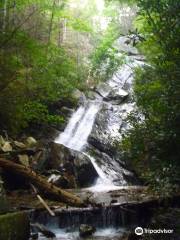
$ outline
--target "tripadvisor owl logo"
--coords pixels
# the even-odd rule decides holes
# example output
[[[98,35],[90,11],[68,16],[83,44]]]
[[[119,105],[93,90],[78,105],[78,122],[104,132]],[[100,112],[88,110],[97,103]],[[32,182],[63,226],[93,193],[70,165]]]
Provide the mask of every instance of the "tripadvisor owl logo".
[[[135,230],[135,234],[138,235],[142,235],[143,233],[143,228],[139,227],[138,226]]]

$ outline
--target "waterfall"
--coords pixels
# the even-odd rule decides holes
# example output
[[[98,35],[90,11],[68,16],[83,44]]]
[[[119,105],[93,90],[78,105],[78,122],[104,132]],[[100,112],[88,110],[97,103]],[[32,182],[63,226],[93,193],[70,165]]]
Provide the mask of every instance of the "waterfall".
[[[83,102],[72,115],[65,129],[55,140],[55,142],[63,145],[69,148],[85,154],[90,160],[99,176],[94,186],[90,188],[93,191],[115,190],[119,188],[117,185],[121,186],[126,185],[128,181],[126,181],[125,176],[129,176],[132,177],[132,173],[124,168],[114,159],[102,151],[102,156],[98,156],[98,151],[103,148],[105,143],[109,144],[108,140],[113,143],[113,139],[122,139],[122,134],[130,127],[126,120],[127,116],[136,106],[131,97],[134,68],[144,64],[142,60],[142,56],[138,55],[136,49],[133,49],[134,54],[131,56],[127,56],[126,63],[122,65],[114,75],[105,83],[98,85],[95,92],[93,92],[99,95],[95,95],[94,100],[86,99]],[[94,148],[94,146],[87,137],[91,137],[94,131],[98,139],[96,140],[99,141],[99,137],[105,140],[99,148],[95,146],[95,151],[98,150],[93,156],[87,149],[89,142]],[[106,104],[105,110],[107,115],[102,116],[101,111],[105,108],[103,108]],[[106,126],[105,128],[101,127],[101,121],[105,121]],[[127,47],[125,42],[123,46],[124,37],[121,43],[123,49]],[[98,118],[100,112],[100,119],[97,125],[96,119]],[[124,101],[128,95],[130,100]],[[118,98],[119,102],[115,102]]]
[[[98,111],[100,109],[101,103],[96,101],[88,101],[84,103],[84,106],[80,106],[74,113],[70,119],[70,120],[64,132],[60,134],[60,136],[54,141],[57,143],[65,145],[65,146],[74,150],[81,151],[86,144],[87,143],[87,139],[92,129],[95,118]]]

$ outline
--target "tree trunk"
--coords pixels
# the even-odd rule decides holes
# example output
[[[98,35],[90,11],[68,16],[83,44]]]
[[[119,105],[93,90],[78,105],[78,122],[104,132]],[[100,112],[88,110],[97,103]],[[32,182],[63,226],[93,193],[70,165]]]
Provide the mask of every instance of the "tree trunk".
[[[2,29],[5,34],[6,23],[7,9],[7,1],[9,0],[4,0],[4,4],[3,13],[3,24]]]
[[[54,0],[53,3],[51,16],[49,28],[48,39],[48,44],[50,44],[51,39],[51,35],[53,26],[54,12],[54,11],[56,4],[56,0]]]
[[[39,175],[31,169],[27,167],[20,165],[8,160],[2,159],[0,159],[0,167],[4,169],[8,170],[20,175],[36,186],[42,194],[47,196],[55,200],[61,201],[68,204],[72,206],[76,206],[81,207],[86,205],[81,200],[81,199],[74,195],[62,189],[57,187],[51,183],[47,182],[47,181],[43,176]]]

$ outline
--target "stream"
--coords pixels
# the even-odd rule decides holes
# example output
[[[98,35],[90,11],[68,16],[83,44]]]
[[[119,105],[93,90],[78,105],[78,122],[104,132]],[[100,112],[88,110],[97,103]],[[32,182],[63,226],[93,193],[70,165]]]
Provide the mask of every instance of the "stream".
[[[136,106],[131,97],[132,91],[133,74],[134,68],[143,64],[142,56],[138,55],[137,51],[134,47],[127,46],[125,42],[126,38],[122,37],[119,41],[120,48],[131,53],[126,58],[126,63],[120,67],[118,71],[114,74],[112,78],[105,83],[100,83],[93,92],[91,91],[90,97],[85,98],[83,102],[71,116],[65,130],[55,140],[56,143],[61,144],[68,148],[84,154],[90,160],[92,165],[97,173],[98,178],[94,180],[94,184],[86,188],[78,190],[81,196],[91,193],[102,201],[102,197],[105,203],[105,207],[100,210],[92,210],[84,209],[83,211],[77,210],[66,210],[57,212],[57,216],[54,218],[49,217],[46,213],[33,217],[34,220],[43,224],[56,234],[57,239],[79,239],[78,227],[82,224],[89,224],[95,227],[96,231],[91,239],[117,239],[132,226],[136,226],[140,220],[144,221],[142,217],[140,218],[140,213],[135,211],[135,214],[122,211],[118,206],[112,207],[106,206],[111,203],[109,202],[107,193],[118,193],[118,190],[129,189],[135,189],[139,187],[135,177],[131,171],[122,163],[119,157],[119,152],[114,149],[114,140],[121,140],[123,133],[130,127],[126,121],[127,116]],[[128,201],[124,198],[119,201]]]

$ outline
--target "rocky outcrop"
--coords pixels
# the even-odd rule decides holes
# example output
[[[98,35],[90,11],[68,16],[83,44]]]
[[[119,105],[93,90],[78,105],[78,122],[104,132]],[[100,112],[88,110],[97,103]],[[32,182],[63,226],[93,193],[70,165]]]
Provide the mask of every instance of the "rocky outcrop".
[[[107,83],[100,83],[95,90],[96,93],[103,98],[104,101],[111,101],[112,104],[119,104],[123,102],[128,96],[128,92],[125,91],[118,86],[115,87],[110,85]]]
[[[93,157],[96,161],[97,164],[102,170],[107,179],[108,179],[116,185],[120,185],[121,186],[130,184],[131,185],[135,185],[139,182],[138,181],[134,173],[127,167],[125,162],[123,161],[121,161],[119,153],[115,154],[115,151],[113,157],[111,154],[111,156],[104,152],[100,151],[92,146],[89,146],[88,150],[88,154]]]
[[[80,152],[73,150],[70,149],[60,144],[55,143],[51,143],[51,148],[50,159],[48,168],[52,169],[56,169],[60,171],[61,175],[65,177],[66,179],[70,178],[74,178],[74,180],[78,186],[82,187],[91,185],[95,180],[98,176],[90,160],[87,156]]]

